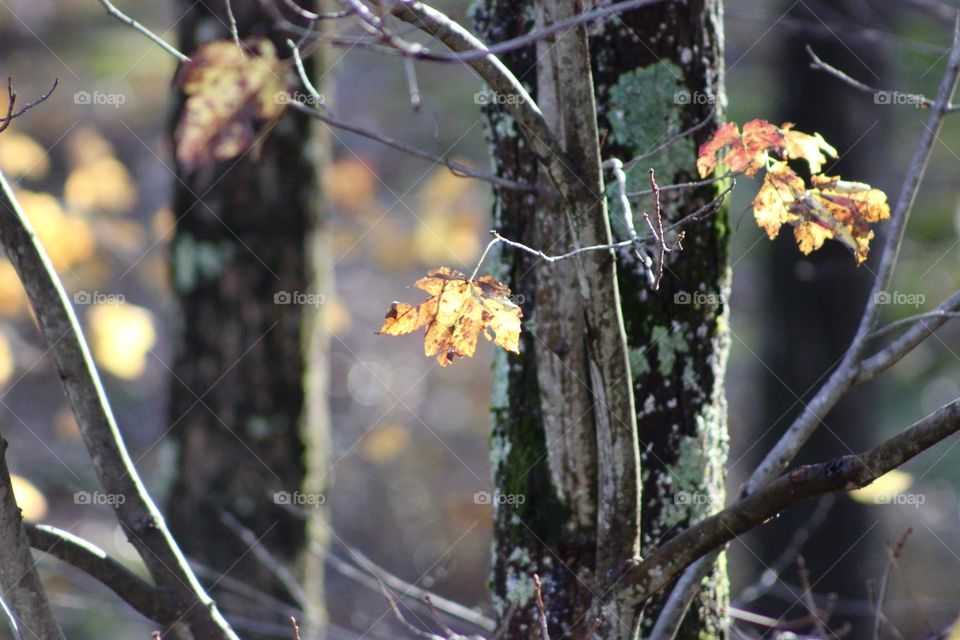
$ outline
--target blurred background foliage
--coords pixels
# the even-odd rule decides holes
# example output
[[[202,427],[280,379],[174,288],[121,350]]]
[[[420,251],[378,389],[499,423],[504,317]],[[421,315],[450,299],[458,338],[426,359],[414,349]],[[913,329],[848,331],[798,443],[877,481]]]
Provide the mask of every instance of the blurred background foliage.
[[[331,222],[338,295],[323,306],[333,338],[331,387],[334,437],[334,474],[328,498],[336,531],[334,554],[347,543],[407,580],[484,610],[490,535],[490,507],[475,502],[474,493],[490,489],[487,450],[491,347],[442,372],[422,355],[419,341],[374,336],[390,300],[406,297],[405,287],[434,265],[472,269],[486,241],[491,194],[487,184],[456,178],[448,170],[348,133],[333,130],[335,160],[323,177],[335,214]],[[0,135],[0,167],[14,182],[19,197],[76,305],[133,457],[161,502],[170,478],[172,453],[163,441],[170,325],[177,312],[171,303],[167,246],[176,222],[168,208],[174,176],[166,122],[175,66],[166,53],[106,15],[97,1],[3,0],[0,4],[0,77],[11,77],[22,100],[30,100],[61,79],[55,95]],[[946,2],[859,0],[845,2],[730,0],[726,12],[728,118],[788,118],[792,101],[803,101],[810,115],[802,130],[822,130],[844,155],[861,146],[872,150],[843,173],[886,190],[893,202],[926,116],[924,110],[875,102],[821,73],[805,78],[784,71],[805,43],[842,52],[848,73],[878,87],[933,96],[952,26]],[[748,202],[759,185],[743,179],[735,192],[732,313],[733,349],[728,378],[732,440],[730,490],[735,491],[761,453],[754,445],[768,432],[780,434],[852,335],[852,326],[789,328],[771,308],[783,294],[802,307],[813,292],[829,290],[835,308],[857,317],[867,292],[848,278],[869,278],[872,261],[854,272],[853,258],[834,246],[807,260],[786,239],[768,243],[753,221]],[[838,496],[804,549],[817,593],[838,592],[836,620],[851,622],[859,638],[872,624],[866,581],[880,578],[887,563],[883,545],[914,529],[884,609],[907,638],[944,626],[960,607],[960,455],[952,439],[857,496]],[[106,505],[78,504],[77,492],[98,489],[46,347],[39,341],[17,277],[6,261],[0,263],[0,424],[26,517],[63,527],[132,562],[133,556]],[[482,168],[488,167],[475,76],[465,68],[417,63],[424,105],[412,110],[401,61],[358,50],[338,50],[328,107],[345,119]],[[910,225],[893,289],[907,302],[884,307],[886,322],[929,310],[960,287],[959,124],[951,118],[942,132]],[[812,460],[874,443],[960,394],[960,329],[950,324],[880,380],[860,391],[859,406],[829,427]],[[146,637],[151,627],[91,579],[46,559],[41,563],[68,637]],[[797,570],[789,564],[765,598],[742,604],[743,588],[754,583],[817,508],[808,504],[767,530],[745,537],[730,547],[734,601],[768,616],[801,616]],[[383,599],[330,572],[331,637],[393,637]],[[126,2],[117,5],[170,40],[178,20],[167,3]],[[467,1],[437,2],[459,20],[469,21]],[[786,388],[791,402],[770,418],[776,387]],[[884,504],[894,494],[923,496],[923,504]],[[778,360],[775,347],[802,335],[789,358]],[[845,104],[846,121],[839,121],[828,105]],[[841,529],[853,536],[850,546],[835,544]],[[820,115],[841,129],[836,135],[817,122]],[[809,314],[832,313],[810,301]],[[770,267],[779,255],[787,268]]]

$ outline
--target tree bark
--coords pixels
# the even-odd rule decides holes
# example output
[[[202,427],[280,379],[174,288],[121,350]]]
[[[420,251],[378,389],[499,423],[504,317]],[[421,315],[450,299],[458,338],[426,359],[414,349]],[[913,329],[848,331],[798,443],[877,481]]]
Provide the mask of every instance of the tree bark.
[[[525,253],[503,249],[500,275],[523,300],[527,318],[520,356],[498,355],[494,387],[491,459],[496,487],[502,495],[524,494],[523,505],[496,504],[493,582],[495,610],[507,637],[527,638],[537,623],[532,574],[540,575],[551,635],[581,637],[594,625],[590,608],[603,589],[612,560],[630,562],[629,547],[600,542],[604,527],[630,527],[624,508],[641,515],[642,546],[654,545],[723,505],[727,434],[722,378],[727,354],[727,230],[725,212],[688,227],[683,253],[668,255],[661,291],[652,292],[643,271],[629,252],[619,254],[619,290],[633,374],[642,475],[642,502],[625,474],[620,474],[620,505],[615,513],[603,513],[604,477],[611,465],[603,461],[604,429],[591,413],[594,402],[617,383],[607,379],[608,388],[596,388],[590,369],[588,309],[577,295],[579,273],[574,260],[545,265]],[[593,128],[578,127],[577,136],[600,128],[603,158],[617,157],[626,161],[659,145],[668,137],[710,118],[708,125],[628,171],[628,189],[634,191],[649,188],[647,171],[652,166],[661,185],[694,179],[696,150],[720,117],[712,102],[722,101],[720,2],[706,0],[682,5],[670,2],[599,22],[589,29],[595,118]],[[500,56],[508,68],[526,85],[567,150],[573,130],[563,118],[569,102],[571,75],[583,79],[559,37]],[[501,235],[554,254],[571,248],[565,222],[551,213],[560,206],[555,198],[498,190],[494,218]],[[567,3],[484,0],[473,15],[482,38],[493,44],[528,32],[545,19],[561,17]],[[485,112],[497,174],[510,180],[533,181],[538,177],[537,161],[516,123],[499,104],[487,104]],[[726,579],[721,568],[710,579],[682,634],[724,635]],[[665,225],[714,199],[716,187],[663,194]],[[602,624],[616,626],[603,637],[629,637],[641,619],[639,612],[608,603]],[[608,213],[619,239],[625,238],[621,210]],[[648,626],[658,606],[648,605],[641,620]],[[624,543],[622,531],[611,538]]]
[[[172,529],[189,557],[272,596],[304,607],[308,629],[323,619],[322,561],[314,552],[326,546],[323,480],[329,426],[326,403],[327,337],[320,313],[331,284],[323,242],[319,174],[327,149],[311,117],[289,109],[271,130],[260,132],[260,149],[237,159],[189,172],[179,167],[174,206],[178,226],[172,245],[172,276],[180,313],[172,377],[171,430],[179,452],[177,476],[168,504]],[[209,6],[181,1],[180,48],[189,54],[206,40],[231,37],[225,4]],[[220,520],[224,511],[236,518],[283,566],[299,568],[307,599],[299,604],[270,568],[259,562],[240,538]],[[283,34],[274,30],[275,16],[254,0],[231,2],[240,37],[267,36],[283,59],[291,56]],[[244,602],[228,600],[225,593],[214,589],[227,615],[243,613]]]

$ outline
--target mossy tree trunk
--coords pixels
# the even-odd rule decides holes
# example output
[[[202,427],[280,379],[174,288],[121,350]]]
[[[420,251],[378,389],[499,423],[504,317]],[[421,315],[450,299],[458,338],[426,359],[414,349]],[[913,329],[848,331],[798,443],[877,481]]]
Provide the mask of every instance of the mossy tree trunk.
[[[179,167],[175,190],[174,211],[177,221],[172,247],[172,280],[179,307],[175,358],[172,369],[171,434],[178,448],[177,475],[167,507],[173,532],[188,557],[255,590],[294,605],[295,599],[283,583],[224,522],[224,513],[241,523],[306,589],[304,621],[311,630],[323,620],[322,554],[311,553],[325,547],[325,512],[321,506],[328,433],[326,402],[327,340],[321,319],[323,295],[331,286],[323,243],[319,172],[327,146],[310,117],[289,110],[269,131],[261,132],[261,148],[238,159],[188,172]],[[189,54],[206,41],[230,37],[225,4],[207,5],[180,0],[180,48]],[[262,637],[240,620],[287,625],[289,617],[274,605],[236,597],[222,582],[212,581],[212,594],[247,637]],[[231,3],[241,37],[262,36],[271,38],[281,58],[290,55],[284,35],[272,29],[277,19],[254,0],[235,0]],[[289,504],[297,494],[305,497],[300,506]],[[183,107],[179,97],[174,115]]]
[[[537,624],[532,574],[540,575],[552,637],[584,637],[595,621],[587,615],[595,599],[603,595],[607,566],[598,566],[598,525],[598,493],[597,430],[590,413],[596,396],[585,368],[584,341],[571,340],[571,330],[585,315],[575,295],[577,273],[572,261],[546,264],[522,252],[503,250],[500,276],[523,298],[527,322],[520,356],[501,356],[496,365],[491,456],[495,484],[500,494],[524,494],[522,505],[496,504],[492,586],[497,615],[509,638],[528,638]],[[726,211],[687,226],[683,252],[668,255],[660,291],[652,291],[638,262],[629,251],[618,255],[618,277],[636,401],[642,492],[639,504],[642,548],[654,546],[723,503],[727,439],[723,376],[728,348],[727,317],[728,272]],[[629,168],[629,191],[649,189],[648,170],[652,167],[661,186],[695,179],[696,148],[709,136],[722,113],[722,33],[720,0],[700,0],[683,3],[664,3],[609,19],[590,28],[590,54],[603,158],[632,159],[706,119],[708,125]],[[494,223],[503,235],[553,254],[570,249],[564,229],[552,226],[544,212],[557,205],[548,198],[498,190]],[[537,161],[506,110],[490,104],[485,111],[496,170],[502,177],[529,182],[538,180]],[[551,3],[482,0],[473,15],[481,37],[493,43],[529,32]],[[571,70],[543,64],[551,40],[501,56],[549,115],[562,75]],[[722,562],[705,584],[679,637],[725,636],[726,580]],[[714,199],[717,186],[663,193],[663,212],[669,223]],[[617,637],[649,631],[660,604],[652,601],[642,612],[616,610]],[[625,238],[621,211],[611,204],[611,222],[618,239]],[[637,226],[644,225],[639,210],[655,211],[651,199],[635,202]]]

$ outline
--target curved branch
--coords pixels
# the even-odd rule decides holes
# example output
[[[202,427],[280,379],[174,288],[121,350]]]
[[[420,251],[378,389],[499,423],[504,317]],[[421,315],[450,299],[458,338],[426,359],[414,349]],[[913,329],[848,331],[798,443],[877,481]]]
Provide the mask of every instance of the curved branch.
[[[194,575],[172,537],[159,511],[143,485],[125,446],[75,314],[55,271],[5,177],[0,171],[0,240],[25,289],[42,333],[51,350],[70,405],[78,421],[82,437],[104,492],[125,498],[115,501],[115,513],[127,537],[138,553],[158,587],[170,598],[168,605],[183,612],[183,620],[179,625],[190,628],[184,634],[214,639],[232,639],[236,637]]]
[[[849,491],[863,487],[947,438],[960,430],[960,400],[956,400],[864,453],[839,457],[822,463],[800,466],[753,493],[742,498],[720,512],[703,520],[655,549],[641,562],[626,573],[623,580],[635,593],[636,601],[642,601],[666,586],[695,559],[710,551],[721,547],[737,536],[755,528],[787,509],[810,498],[838,491]]]
[[[24,528],[21,511],[16,501],[6,460],[7,441],[0,439],[0,547],[2,554],[0,561],[0,591],[12,611],[11,622],[22,628],[27,637],[54,640],[64,640],[63,634],[53,615],[52,610],[37,571],[36,566]]]
[[[172,623],[178,618],[174,611],[166,610],[154,587],[114,559],[97,546],[69,532],[51,526],[26,523],[25,527],[30,546],[70,565],[80,570],[110,589],[124,601],[142,615],[154,621]]]

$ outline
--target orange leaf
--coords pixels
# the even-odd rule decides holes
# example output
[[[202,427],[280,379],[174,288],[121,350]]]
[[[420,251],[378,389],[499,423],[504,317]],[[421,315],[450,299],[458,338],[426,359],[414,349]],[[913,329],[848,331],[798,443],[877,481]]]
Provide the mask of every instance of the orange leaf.
[[[283,78],[284,71],[273,44],[265,38],[254,38],[244,41],[242,50],[231,40],[217,40],[202,45],[182,70],[181,82],[186,101],[175,135],[177,159],[187,168],[235,158],[248,151],[254,145],[258,132],[282,114],[287,100]]]
[[[403,335],[426,326],[424,349],[426,356],[436,356],[441,366],[447,366],[458,356],[472,357],[475,352],[479,335],[510,351],[518,353],[522,313],[520,308],[511,301],[509,288],[488,276],[469,281],[465,275],[445,267],[429,271],[426,277],[417,281],[415,285],[432,296],[419,305],[415,306],[400,302],[394,302],[386,315],[385,321],[378,333],[389,335]]]
[[[783,152],[784,134],[774,125],[762,119],[755,119],[744,124],[742,135],[735,124],[728,123],[720,127],[708,141],[703,144],[699,150],[697,164],[700,175],[703,179],[711,174],[715,169],[719,155],[723,148],[730,147],[723,160],[730,172],[742,172],[751,177],[767,165],[768,151]]]
[[[884,193],[863,183],[843,181],[839,178],[816,174],[811,177],[813,187],[808,189],[801,179],[784,161],[773,164],[765,176],[764,182],[753,203],[756,221],[771,239],[775,237],[784,223],[794,226],[794,234],[801,252],[807,254],[821,247],[825,239],[834,239],[848,247],[854,254],[858,265],[867,259],[870,240],[875,236],[869,224],[889,218],[890,213]]]

